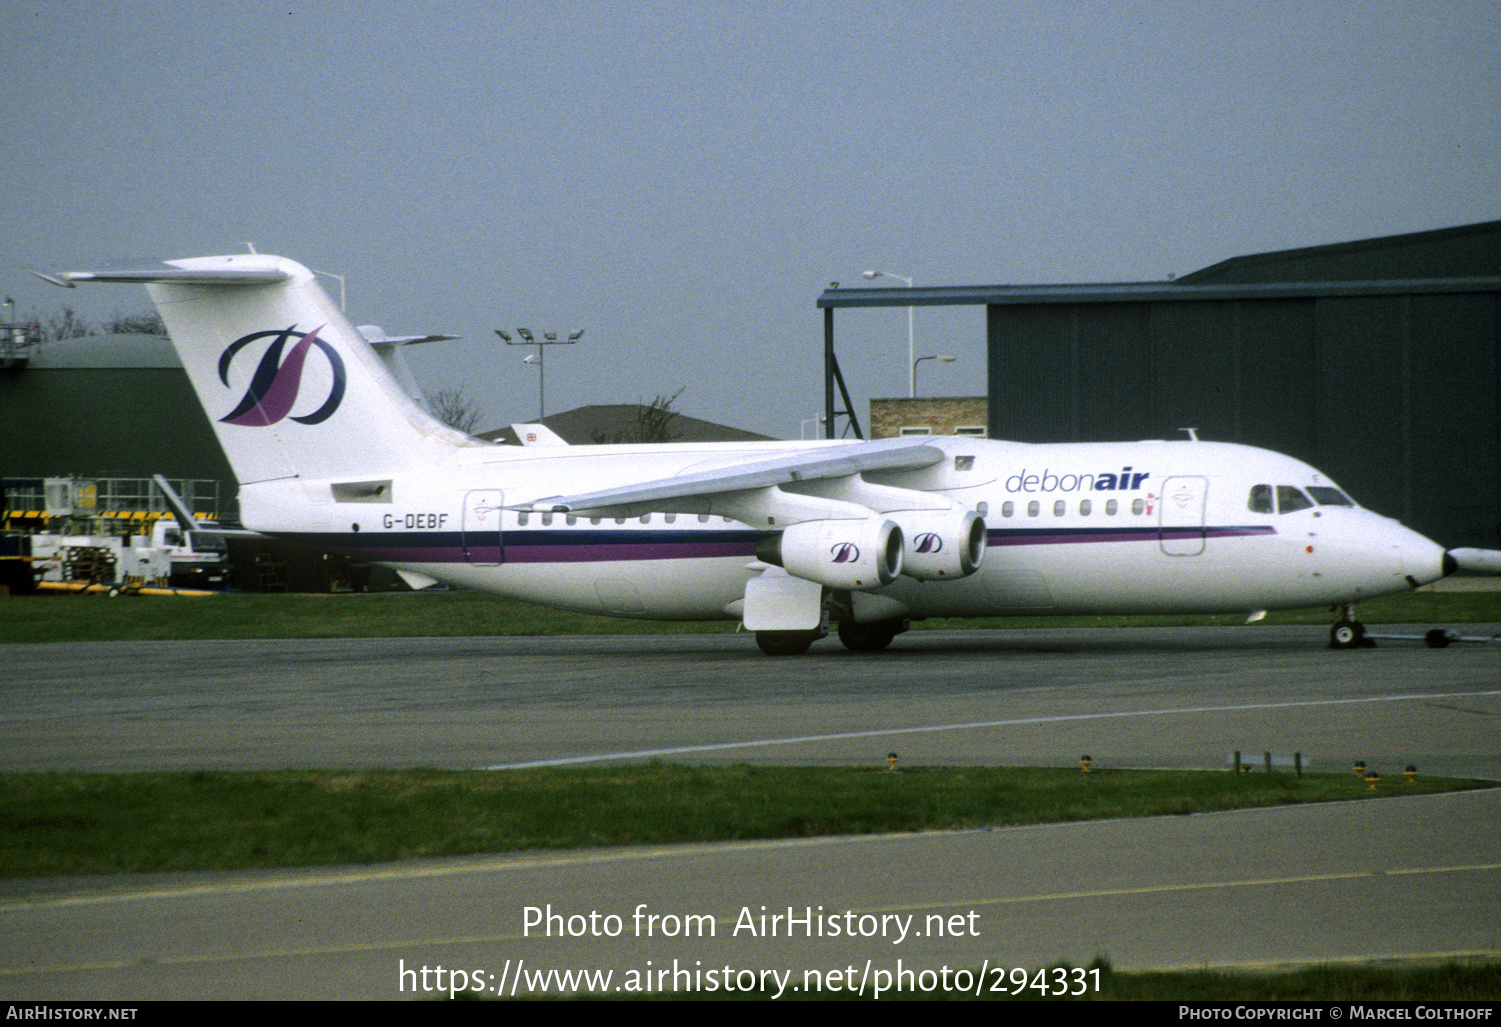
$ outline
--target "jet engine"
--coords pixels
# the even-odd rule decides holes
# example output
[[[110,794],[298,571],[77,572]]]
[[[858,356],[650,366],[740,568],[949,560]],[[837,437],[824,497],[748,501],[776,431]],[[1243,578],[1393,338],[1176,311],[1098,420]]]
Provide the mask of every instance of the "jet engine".
[[[762,540],[757,547],[757,557],[764,562],[783,567],[791,575],[838,589],[870,589],[890,584],[903,570],[903,531],[893,520],[872,518],[863,519],[835,519],[804,521],[789,526],[779,535]]]
[[[922,581],[951,580],[971,575],[982,563],[986,547],[986,526],[982,518],[972,510],[953,510],[944,511],[899,511],[889,515],[901,528],[907,540],[901,573]]]

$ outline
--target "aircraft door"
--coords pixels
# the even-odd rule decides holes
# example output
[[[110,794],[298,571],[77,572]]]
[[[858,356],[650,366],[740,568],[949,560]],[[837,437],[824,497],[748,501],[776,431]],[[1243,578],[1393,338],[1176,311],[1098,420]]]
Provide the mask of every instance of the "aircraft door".
[[[1205,547],[1205,514],[1208,480],[1201,476],[1173,476],[1164,480],[1159,501],[1159,540],[1162,553],[1171,556],[1192,556],[1201,554]]]
[[[496,566],[503,562],[501,519],[503,508],[503,491],[494,489],[479,489],[466,492],[463,506],[461,540],[465,561],[475,566]]]

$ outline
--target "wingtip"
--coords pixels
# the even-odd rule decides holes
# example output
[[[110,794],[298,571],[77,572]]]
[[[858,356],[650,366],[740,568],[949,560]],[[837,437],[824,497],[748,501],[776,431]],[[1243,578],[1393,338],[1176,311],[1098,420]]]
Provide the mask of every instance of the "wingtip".
[[[40,279],[53,285],[65,288],[76,288],[75,284],[69,277],[70,273],[64,272],[53,274],[32,269],[30,273]]]

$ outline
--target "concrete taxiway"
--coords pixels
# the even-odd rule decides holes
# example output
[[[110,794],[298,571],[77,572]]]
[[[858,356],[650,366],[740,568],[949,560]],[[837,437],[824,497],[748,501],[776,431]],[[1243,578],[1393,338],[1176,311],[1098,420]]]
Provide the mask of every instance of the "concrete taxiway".
[[[750,981],[845,988],[853,975],[983,968],[1029,967],[1108,956],[1118,968],[1488,956],[1501,954],[1501,793],[1489,792],[1162,819],[957,833],[509,856],[366,868],[10,883],[0,897],[0,991],[10,998],[421,997],[448,971],[441,983],[527,994],[547,970],[611,972],[608,986],[725,987]],[[1087,751],[1098,766],[1223,766],[1229,752],[1299,754],[1315,769],[1342,770],[1359,757],[1389,776],[1411,762],[1425,772],[1501,779],[1501,648],[1392,644],[1348,653],[1325,650],[1318,628],[1241,628],[912,633],[877,657],[816,648],[807,659],[767,660],[742,636],[88,644],[6,647],[12,678],[0,701],[0,764],[7,770],[310,766],[489,766],[658,754],[674,760],[877,764],[894,749],[905,764],[1073,764]],[[662,917],[653,936],[635,934],[637,909]],[[552,912],[558,931],[527,927],[528,909]],[[760,915],[784,917],[770,937]]]

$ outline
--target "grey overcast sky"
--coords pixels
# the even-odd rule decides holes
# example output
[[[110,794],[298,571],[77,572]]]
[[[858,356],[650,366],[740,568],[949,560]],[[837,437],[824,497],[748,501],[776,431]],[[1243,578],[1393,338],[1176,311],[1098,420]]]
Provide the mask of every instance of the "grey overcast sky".
[[[5,288],[25,314],[72,304],[91,317],[147,308],[144,291],[117,285],[65,293],[31,279],[23,270],[258,250],[346,276],[350,317],[397,333],[444,332],[465,337],[408,351],[426,388],[463,387],[483,407],[485,428],[536,416],[537,373],[493,335],[494,327],[587,328],[581,344],[548,351],[547,409],[638,400],[683,388],[681,412],[791,439],[822,406],[820,289],[879,267],[930,285],[1155,280],[1249,253],[1501,219],[1501,3],[1334,0],[1059,2],[449,2],[366,0],[5,0],[0,42]],[[838,345],[856,401],[906,394],[906,313],[886,309],[838,314]],[[919,391],[950,396],[984,393],[983,311],[918,309],[917,352],[954,354],[955,364],[923,364]]]

